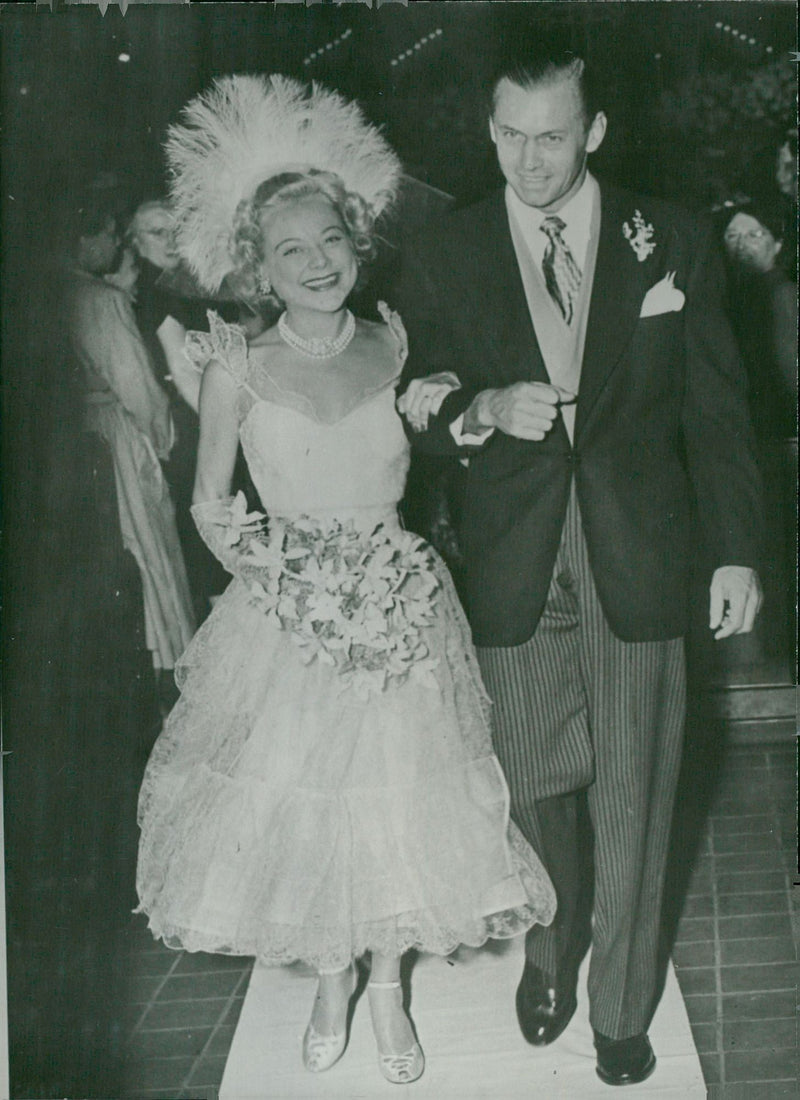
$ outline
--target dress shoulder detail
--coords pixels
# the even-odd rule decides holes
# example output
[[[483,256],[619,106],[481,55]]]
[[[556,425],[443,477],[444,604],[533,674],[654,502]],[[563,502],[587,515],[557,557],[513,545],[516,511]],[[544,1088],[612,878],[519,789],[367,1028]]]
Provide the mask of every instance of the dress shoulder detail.
[[[239,325],[225,322],[215,310],[208,310],[209,333],[190,329],[186,334],[184,348],[184,355],[195,368],[202,372],[211,359],[217,359],[239,386],[244,386],[248,371],[247,340],[243,329]]]
[[[404,325],[399,313],[390,309],[386,302],[380,300],[376,305],[380,314],[393,336],[397,346],[398,361],[402,367],[408,356],[408,339]]]

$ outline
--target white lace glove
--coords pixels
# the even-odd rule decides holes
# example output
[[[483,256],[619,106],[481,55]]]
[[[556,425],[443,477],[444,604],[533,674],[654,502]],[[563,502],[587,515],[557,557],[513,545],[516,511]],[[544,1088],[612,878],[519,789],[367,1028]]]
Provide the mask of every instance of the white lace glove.
[[[262,541],[258,538],[263,529],[265,517],[263,513],[257,512],[248,513],[246,498],[240,491],[237,495],[196,504],[191,507],[191,513],[200,535],[213,554],[232,575],[249,582],[259,579],[259,568],[246,561],[251,544]]]

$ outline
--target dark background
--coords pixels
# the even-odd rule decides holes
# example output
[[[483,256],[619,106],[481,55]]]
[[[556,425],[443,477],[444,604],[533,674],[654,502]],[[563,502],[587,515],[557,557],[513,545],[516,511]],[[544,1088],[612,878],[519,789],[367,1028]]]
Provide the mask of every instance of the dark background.
[[[79,6],[52,14],[19,3],[3,9],[3,98],[6,132],[6,180],[16,188],[53,193],[82,173],[114,167],[130,173],[132,183],[146,189],[161,184],[160,140],[182,105],[215,76],[231,72],[274,71],[327,82],[360,101],[397,148],[411,173],[463,199],[476,196],[497,180],[480,101],[480,85],[505,43],[556,31],[578,42],[604,77],[607,109],[613,121],[610,138],[595,162],[597,169],[651,193],[679,194],[691,203],[705,203],[716,189],[747,182],[766,171],[761,154],[772,151],[775,135],[793,121],[793,67],[787,56],[794,43],[794,4],[781,2],[647,3],[469,3],[391,4],[374,11],[364,5],[214,4],[131,6],[124,18],[113,5],[105,13]]]
[[[610,129],[592,170],[625,185],[700,208],[772,183],[775,150],[795,118],[795,9],[792,3],[425,3],[369,9],[364,4],[132,6],[123,18],[117,7],[66,7],[55,1],[53,12],[27,4],[5,5],[0,13],[2,40],[2,156],[3,638],[7,896],[12,1096],[120,1095],[117,1067],[122,1051],[116,1005],[129,978],[125,941],[135,897],[135,791],[159,721],[140,629],[141,600],[137,570],[114,536],[113,486],[79,426],[80,414],[63,382],[64,347],[55,317],[51,263],[64,201],[100,172],[116,172],[132,204],[164,190],[160,142],[183,104],[218,74],[276,71],[329,84],[360,102],[398,150],[410,174],[464,202],[481,195],[500,181],[486,125],[481,86],[496,56],[510,40],[553,32],[572,37],[602,74]],[[783,622],[757,648],[725,651],[763,678],[793,676],[793,658]]]

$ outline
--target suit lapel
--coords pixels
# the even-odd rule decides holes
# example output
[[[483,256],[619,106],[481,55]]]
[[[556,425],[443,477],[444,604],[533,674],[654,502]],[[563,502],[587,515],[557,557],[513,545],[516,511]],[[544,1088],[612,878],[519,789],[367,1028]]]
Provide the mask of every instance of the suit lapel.
[[[508,384],[521,380],[548,382],[549,378],[532,323],[509,226],[503,190],[486,201],[485,217],[480,220],[481,239],[474,253],[479,268],[472,285],[480,288],[480,310],[475,315],[487,318],[482,335],[491,345],[492,356],[500,380]]]
[[[648,264],[639,262],[633,249],[623,234],[623,222],[632,220],[636,204],[635,197],[601,184],[601,222],[598,247],[581,374],[579,397],[576,412],[576,440],[585,430],[596,402],[631,338],[647,287]]]

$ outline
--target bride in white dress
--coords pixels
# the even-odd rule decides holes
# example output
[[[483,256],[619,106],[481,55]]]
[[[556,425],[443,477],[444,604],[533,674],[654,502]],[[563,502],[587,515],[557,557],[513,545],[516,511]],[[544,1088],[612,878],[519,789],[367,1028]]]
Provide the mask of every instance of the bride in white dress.
[[[382,305],[383,324],[354,319],[346,304],[371,241],[375,208],[331,171],[305,166],[262,176],[238,204],[228,252],[239,279],[280,299],[285,310],[278,324],[247,345],[242,331],[212,316],[212,335],[193,339],[194,359],[206,363],[201,390],[201,431],[194,511],[198,529],[235,578],[182,657],[177,672],[181,695],[150,758],[140,797],[139,898],[153,933],[175,948],[252,955],[272,965],[302,960],[319,970],[318,990],[303,1044],[304,1064],[315,1073],[333,1066],[346,1047],[348,1010],[356,984],[356,959],[372,955],[368,994],[382,1074],[397,1084],[416,1080],[425,1061],[402,1003],[400,957],[411,948],[442,954],[519,933],[554,916],[554,892],[540,863],[509,819],[508,789],[491,745],[488,710],[465,620],[446,569],[432,548],[400,527],[396,509],[403,492],[410,454],[393,394],[406,351],[402,321]],[[246,512],[243,499],[228,496],[239,441],[266,514]],[[294,81],[231,78],[223,85],[229,109],[238,81],[258,81],[264,103]],[[352,106],[325,92],[330,102],[352,115]],[[383,140],[361,121],[371,139]]]

